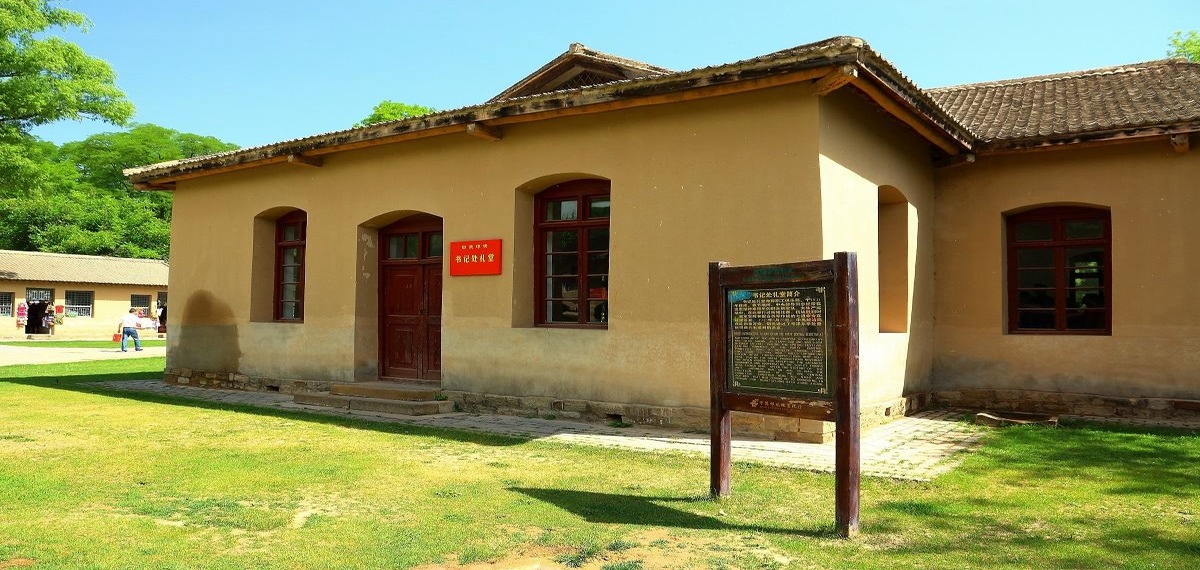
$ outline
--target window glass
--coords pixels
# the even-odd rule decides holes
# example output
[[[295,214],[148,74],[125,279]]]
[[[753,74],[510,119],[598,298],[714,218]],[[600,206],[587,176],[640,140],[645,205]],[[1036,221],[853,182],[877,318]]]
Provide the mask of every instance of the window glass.
[[[604,251],[609,249],[609,228],[603,228],[601,229],[592,229],[588,230],[588,251]]]
[[[1104,233],[1104,225],[1103,220],[1074,220],[1064,222],[1065,234],[1066,239],[1087,239],[1102,238]]]
[[[578,219],[578,200],[558,200],[548,202],[546,206],[546,221],[569,221]]]
[[[65,294],[65,306],[66,316],[71,317],[79,317],[90,318],[94,316],[93,312],[94,292],[90,291],[67,291]],[[135,307],[140,307],[140,305],[131,305]],[[146,296],[147,302],[150,296]]]
[[[569,253],[565,254],[547,254],[547,275],[578,275],[579,270],[578,265],[578,254],[574,253]]]
[[[297,241],[301,239],[301,228],[300,224],[289,224],[283,226],[282,229],[281,241]]]
[[[1016,241],[1047,241],[1053,238],[1053,224],[1050,222],[1027,222],[1016,224]]]
[[[606,197],[601,197],[597,198],[589,198],[589,218],[595,219],[602,218],[608,218],[610,213],[610,198]]]
[[[443,249],[442,242],[442,234],[441,232],[429,234],[429,240],[426,257],[441,257]]]
[[[299,321],[303,319],[305,259],[307,215],[304,211],[295,211],[277,220],[276,224],[277,228],[275,286],[275,319],[285,321]]]
[[[1018,251],[1018,266],[1021,268],[1054,268],[1054,252],[1050,249],[1023,249]]]
[[[550,252],[578,252],[578,232],[573,230],[569,231],[552,231],[547,233],[547,250]]]
[[[13,317],[15,293],[11,292],[0,292],[0,316]]]

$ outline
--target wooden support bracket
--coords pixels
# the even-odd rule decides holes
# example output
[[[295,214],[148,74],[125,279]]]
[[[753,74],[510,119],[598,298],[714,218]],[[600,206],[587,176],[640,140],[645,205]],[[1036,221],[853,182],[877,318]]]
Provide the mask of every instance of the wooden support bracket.
[[[319,167],[323,166],[323,158],[319,157],[307,157],[300,154],[289,154],[286,161],[290,164],[314,167]]]
[[[949,157],[944,159],[936,160],[933,163],[934,168],[950,168],[974,163],[976,160],[976,155],[973,153],[964,153],[959,155]]]
[[[1181,154],[1190,151],[1190,139],[1188,133],[1182,133],[1180,134],[1174,134],[1169,136],[1169,141],[1174,151]]]
[[[482,139],[494,142],[499,141],[503,138],[503,133],[501,129],[495,127],[491,127],[479,122],[475,122],[467,125],[466,132],[470,135]]]
[[[818,96],[824,96],[849,83],[858,76],[857,69],[851,65],[846,65],[836,68],[814,82],[814,94]]]

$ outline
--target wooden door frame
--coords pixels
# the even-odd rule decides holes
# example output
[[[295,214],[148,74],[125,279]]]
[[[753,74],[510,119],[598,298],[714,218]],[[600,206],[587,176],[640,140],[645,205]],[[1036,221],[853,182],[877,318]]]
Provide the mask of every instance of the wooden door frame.
[[[378,258],[379,284],[377,294],[378,311],[377,324],[378,375],[380,380],[400,380],[422,382],[440,382],[440,374],[438,379],[412,378],[398,378],[386,375],[387,366],[386,347],[386,327],[385,300],[386,288],[385,269],[389,267],[404,266],[418,266],[423,267],[436,264],[440,271],[442,266],[445,244],[443,239],[442,248],[443,254],[435,257],[427,256],[430,234],[443,234],[443,218],[430,214],[418,213],[403,218],[378,230]],[[390,236],[415,233],[419,235],[418,257],[409,259],[389,259],[387,256]],[[422,290],[426,287],[423,273],[421,278]],[[418,365],[418,377],[424,372]],[[426,346],[422,346],[420,350],[427,351]]]

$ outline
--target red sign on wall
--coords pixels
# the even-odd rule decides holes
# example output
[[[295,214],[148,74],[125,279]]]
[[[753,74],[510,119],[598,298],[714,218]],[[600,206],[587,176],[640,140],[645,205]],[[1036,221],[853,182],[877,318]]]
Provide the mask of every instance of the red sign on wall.
[[[450,242],[449,261],[449,271],[451,276],[498,275],[502,273],[501,267],[502,259],[502,239],[491,239],[489,240],[477,240]]]

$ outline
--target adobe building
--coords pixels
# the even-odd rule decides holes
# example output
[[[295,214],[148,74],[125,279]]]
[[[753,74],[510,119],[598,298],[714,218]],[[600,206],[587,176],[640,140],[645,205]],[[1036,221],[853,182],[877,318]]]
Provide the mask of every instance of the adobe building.
[[[1200,66],[1176,60],[929,90],[918,88],[859,38],[839,37],[738,62],[677,72],[604,54],[577,45],[488,102],[451,111],[125,171],[139,189],[174,191],[172,290],[181,301],[170,327],[167,379],[182,383],[298,393],[298,400],[370,409],[380,380],[427,381],[463,410],[705,427],[709,397],[707,262],[716,260],[745,265],[831,258],[838,251],[858,252],[863,420],[867,425],[933,402],[1004,409],[1110,415],[1168,416],[1194,409],[1200,399],[1200,324],[1186,256],[1200,236],[1189,215],[1199,202],[1200,158],[1189,146],[1200,123]],[[820,440],[830,429],[819,422],[743,415],[736,428],[786,439]]]
[[[23,251],[0,250],[0,340],[51,339],[109,339],[114,332],[118,322],[132,308],[140,309],[147,331],[143,334],[157,334],[155,319],[159,308],[167,305],[168,265],[165,261]],[[46,317],[53,314],[53,325]]]

